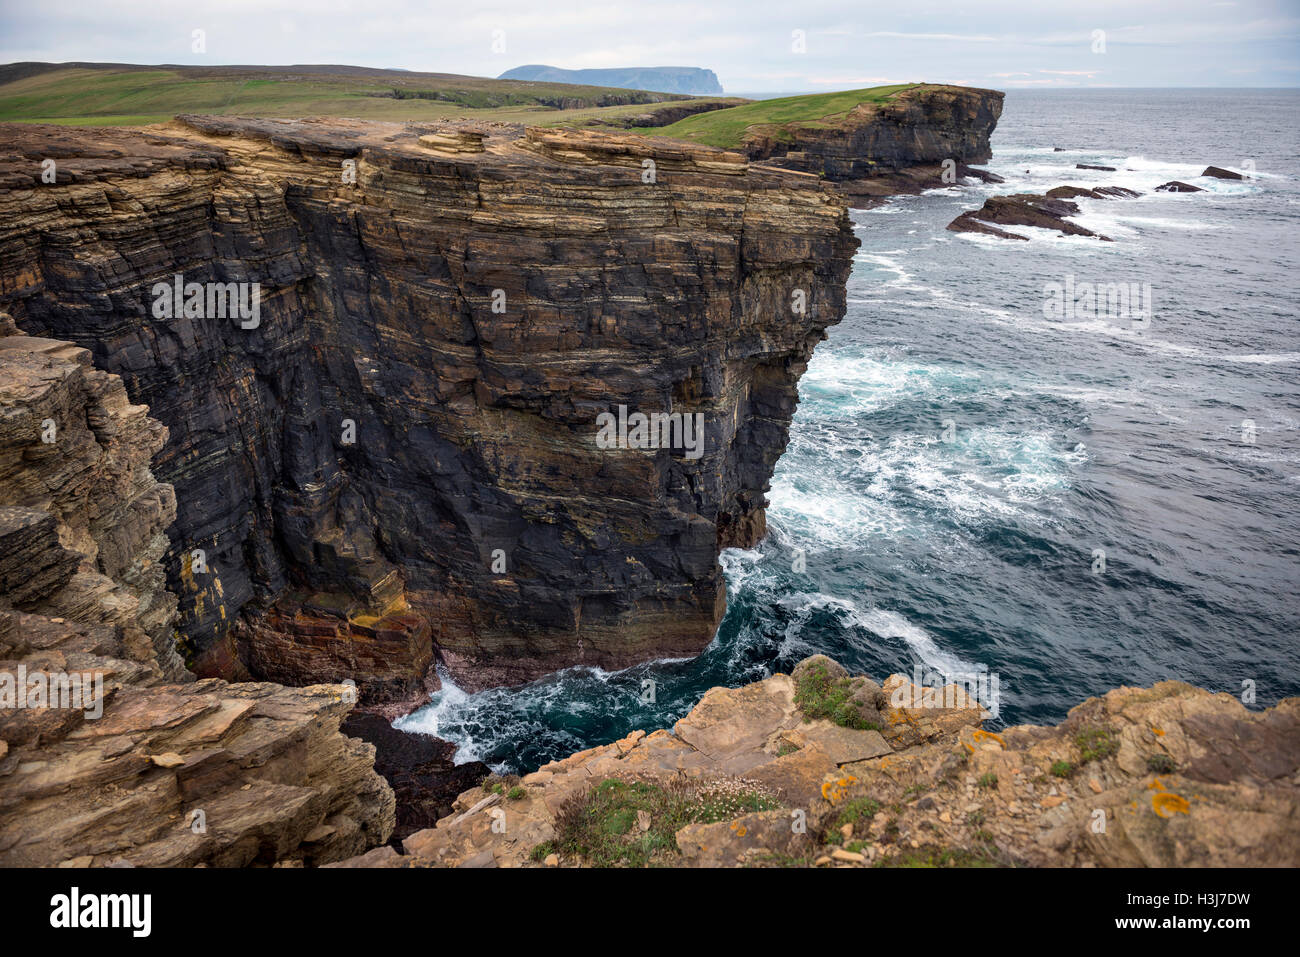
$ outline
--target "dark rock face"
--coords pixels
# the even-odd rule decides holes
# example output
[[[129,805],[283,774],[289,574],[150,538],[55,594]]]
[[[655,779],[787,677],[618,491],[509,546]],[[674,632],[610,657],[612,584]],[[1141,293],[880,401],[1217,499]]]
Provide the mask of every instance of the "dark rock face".
[[[1116,171],[1116,168],[1102,165],[1076,164],[1077,169],[1100,171]]]
[[[1202,172],[1201,176],[1206,176],[1223,179],[1234,180],[1245,180],[1243,175],[1229,170],[1214,166],[1209,166]]]
[[[982,171],[968,169],[969,165],[988,162],[992,156],[989,138],[1001,114],[1004,94],[998,91],[921,83],[881,104],[863,103],[837,122],[806,126],[793,124],[766,132],[753,131],[744,148],[751,159],[819,175],[835,183],[856,202],[944,185],[943,162],[951,160],[957,175],[993,176]]]
[[[749,165],[742,156],[668,140],[483,126],[449,135],[399,124],[191,118],[159,133],[8,125],[0,174],[0,208],[9,227],[0,239],[0,299],[27,333],[66,337],[88,348],[171,433],[153,469],[176,490],[178,512],[165,562],[191,664],[200,675],[266,677],[294,683],[356,679],[364,704],[421,698],[436,649],[472,688],[468,665],[492,663],[491,681],[516,681],[580,661],[614,668],[661,655],[696,654],[711,640],[726,603],[717,551],[755,543],[764,532],[764,494],[796,404],[796,383],[826,327],[842,318],[854,239],[842,198],[811,178]],[[187,282],[260,282],[260,323],[197,316],[155,319],[153,287],[181,273]],[[702,414],[705,440],[698,459],[682,449],[600,448],[597,415],[627,411]],[[57,182],[41,183],[41,158],[56,159]]]
[[[1154,191],[1161,192],[1194,192],[1205,191],[1203,188],[1184,183],[1180,181],[1173,181],[1156,187]]]
[[[1108,238],[1069,221],[1065,218],[1080,212],[1078,205],[1067,200],[1034,194],[1014,194],[987,198],[982,208],[964,213],[955,218],[947,227],[950,231],[980,233],[1004,238],[1024,240],[1028,238],[996,227],[1007,225],[1016,225],[1052,229],[1067,235],[1094,237],[1104,241],[1113,241]]]
[[[375,745],[375,770],[387,780],[395,795],[397,803],[396,826],[390,840],[396,843],[418,830],[435,826],[438,819],[453,814],[453,805],[460,793],[481,783],[490,773],[488,766],[478,761],[457,765],[452,761],[457,746],[434,736],[397,730],[387,719],[376,715],[354,712],[344,721],[341,729],[343,733]]]

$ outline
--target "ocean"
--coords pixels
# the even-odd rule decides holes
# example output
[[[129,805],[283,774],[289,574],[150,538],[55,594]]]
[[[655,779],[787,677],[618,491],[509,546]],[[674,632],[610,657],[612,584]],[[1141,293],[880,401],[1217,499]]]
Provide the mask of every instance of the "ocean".
[[[432,732],[459,745],[457,761],[480,760],[516,773],[639,729],[669,728],[712,686],[751,683],[819,651],[879,680],[894,672],[993,676],[995,726],[1059,722],[1076,703],[1117,686],[1178,679],[1267,706],[1300,692],[1300,289],[1295,266],[1300,209],[1300,90],[1165,90],[1009,91],[987,168],[1007,179],[997,186],[967,182],[852,214],[861,245],[849,283],[848,315],[818,348],[803,380],[790,444],[773,477],[767,537],[757,548],[723,553],[730,605],[713,644],[695,660],[655,662],[617,673],[574,667],[523,687],[468,694],[450,684],[397,727]],[[1064,184],[1125,186],[1143,193],[1138,199],[1081,200],[1078,222],[1115,242],[1019,228],[1028,243],[948,232],[945,225],[992,194],[1043,191]],[[1097,310],[1052,311],[1055,289],[1131,288],[1150,309],[1126,316],[1103,296]],[[1254,172],[1246,182],[1201,177],[1208,164]],[[1203,187],[1200,193],[1156,193],[1153,188],[1172,179]],[[1075,169],[1077,163],[1116,167],[1114,172]]]

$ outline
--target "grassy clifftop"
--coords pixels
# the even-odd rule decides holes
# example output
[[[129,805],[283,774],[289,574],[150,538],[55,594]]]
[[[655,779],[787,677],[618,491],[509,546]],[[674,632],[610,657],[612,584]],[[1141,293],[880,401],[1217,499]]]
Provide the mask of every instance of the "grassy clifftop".
[[[789,124],[805,126],[833,125],[835,119],[864,103],[881,103],[899,93],[916,87],[921,84],[898,84],[864,89],[787,97],[753,102],[732,108],[688,117],[670,125],[651,131],[657,134],[724,148],[734,148],[740,146],[747,130],[753,127],[777,127]]]
[[[659,104],[692,101],[680,95],[604,87],[333,66],[271,67],[145,67],[117,64],[17,64],[0,68],[0,121],[45,122],[81,125],[135,125],[167,121],[180,112],[271,117],[344,116],[374,120],[429,121],[461,117],[550,125],[584,125],[597,119],[640,116]]]

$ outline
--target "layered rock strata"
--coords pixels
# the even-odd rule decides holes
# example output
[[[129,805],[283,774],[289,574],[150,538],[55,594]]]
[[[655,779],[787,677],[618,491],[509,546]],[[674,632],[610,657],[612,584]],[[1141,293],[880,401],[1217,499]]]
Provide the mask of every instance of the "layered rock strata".
[[[394,795],[373,767],[374,747],[338,733],[352,690],[342,686],[290,689],[263,683],[231,685],[217,679],[195,681],[176,656],[172,637],[177,598],[167,590],[160,560],[168,548],[166,531],[176,512],[172,488],[155,480],[149,460],[166,441],[168,431],[128,398],[122,380],[92,367],[90,353],[70,343],[11,334],[0,337],[0,866],[144,866],[324,863],[355,855],[388,839],[394,825]],[[15,332],[6,315],[0,331]]]
[[[898,193],[913,193],[954,183],[959,176],[975,176],[986,181],[1001,182],[997,176],[970,167],[991,160],[990,137],[1002,112],[1004,93],[992,90],[932,84],[920,84],[901,91],[880,103],[866,102],[839,116],[828,117],[816,123],[793,123],[750,129],[742,145],[749,159],[816,174],[836,184],[857,206],[868,207]]]
[[[146,131],[5,126],[0,164],[0,299],[25,331],[81,343],[171,432],[153,468],[177,492],[177,517],[163,564],[180,605],[181,642],[198,674],[306,683],[354,678],[366,703],[418,701],[431,685],[435,648],[471,685],[516,680],[577,662],[617,667],[656,656],[695,654],[711,640],[725,605],[718,550],[754,544],[764,531],[764,494],[797,401],[796,383],[825,328],[841,318],[854,240],[843,200],[814,177],[750,164],[742,155],[652,138],[481,125],[453,130],[395,124],[190,118]],[[623,411],[703,417],[703,448],[600,447],[598,416]],[[201,308],[158,319],[159,292],[182,283],[259,283],[259,316],[224,318]]]
[[[1246,709],[1237,699],[1168,680],[1148,689],[1120,688],[1082,702],[1056,727],[1018,726],[995,732],[981,728],[988,714],[958,686],[925,690],[896,674],[878,686],[817,655],[794,670],[739,689],[714,688],[670,731],[640,732],[544,766],[509,791],[474,788],[461,794],[451,815],[404,840],[402,852],[387,847],[338,866],[429,867],[587,866],[590,861],[566,848],[566,821],[582,820],[572,810],[604,782],[621,781],[666,791],[682,780],[773,795],[777,806],[682,826],[652,864],[674,866],[1248,866],[1297,866],[1300,854],[1300,698],[1263,710]],[[813,666],[844,682],[880,727],[858,729],[808,717],[798,700],[798,684]],[[661,823],[630,811],[611,832],[629,843]]]

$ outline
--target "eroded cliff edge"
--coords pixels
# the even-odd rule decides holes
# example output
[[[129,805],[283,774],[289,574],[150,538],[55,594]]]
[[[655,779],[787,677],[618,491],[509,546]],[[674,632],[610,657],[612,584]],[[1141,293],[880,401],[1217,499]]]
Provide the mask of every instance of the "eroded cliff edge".
[[[179,501],[165,566],[181,605],[182,643],[199,675],[259,677],[299,684],[355,677],[365,702],[418,700],[436,650],[472,684],[512,681],[578,662],[617,667],[660,655],[695,654],[711,640],[725,605],[718,551],[762,536],[764,494],[796,404],[796,382],[826,327],[842,318],[854,239],[843,201],[814,177],[750,164],[742,155],[650,138],[484,126],[448,134],[401,124],[189,118],[164,130],[130,131],[5,126],[0,179],[0,300],[26,332],[80,343],[171,431],[154,469]],[[598,448],[596,416],[619,409],[704,415],[704,452]],[[259,282],[261,308],[256,329],[227,318],[153,318],[155,283]]]
[[[374,769],[374,746],[338,733],[355,693],[345,686],[286,688],[273,684],[194,680],[176,656],[171,639],[177,599],[167,590],[159,561],[176,508],[172,489],[153,476],[150,459],[166,440],[166,430],[129,399],[119,378],[92,367],[90,352],[66,342],[17,335],[9,317],[0,314],[0,866],[161,866],[329,863],[386,841],[395,827],[394,793]]]

